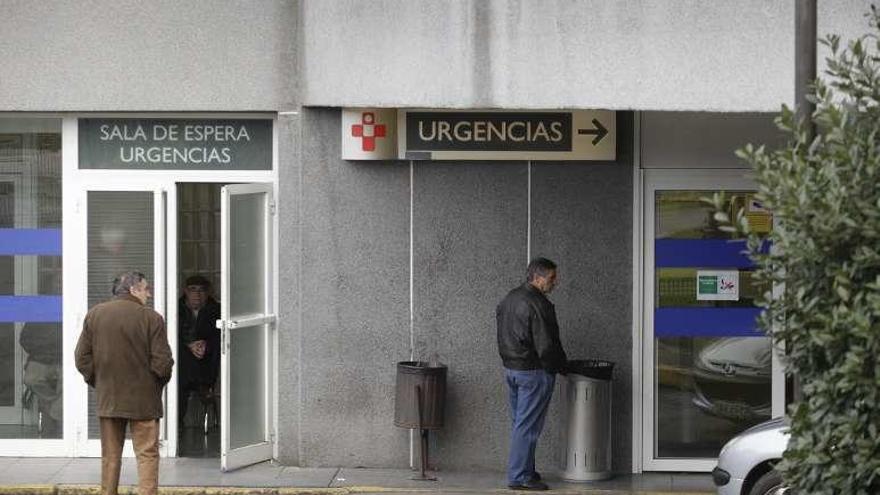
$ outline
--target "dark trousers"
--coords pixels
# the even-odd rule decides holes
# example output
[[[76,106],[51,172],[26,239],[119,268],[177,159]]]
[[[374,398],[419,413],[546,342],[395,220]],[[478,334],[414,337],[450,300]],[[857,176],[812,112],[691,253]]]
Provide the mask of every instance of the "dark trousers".
[[[512,485],[524,483],[532,479],[535,472],[535,451],[538,439],[543,429],[545,419],[554,388],[555,375],[542,370],[517,370],[505,369],[505,377],[508,386],[512,425],[510,443],[510,449],[507,472],[508,484]]]
[[[117,495],[121,464],[121,456],[125,439],[125,430],[126,424],[130,425],[131,435],[138,466],[138,495],[156,495],[158,488],[159,450],[159,419],[137,420],[132,420],[125,418],[100,417],[100,421],[102,456],[102,495]]]

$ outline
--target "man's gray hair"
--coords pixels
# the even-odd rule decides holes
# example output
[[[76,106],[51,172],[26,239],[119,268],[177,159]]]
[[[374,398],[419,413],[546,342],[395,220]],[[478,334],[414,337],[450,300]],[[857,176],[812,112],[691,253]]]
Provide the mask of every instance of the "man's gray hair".
[[[539,257],[534,259],[528,264],[527,275],[527,281],[532,282],[538,277],[546,277],[554,270],[558,267],[554,262],[545,258]]]
[[[120,274],[113,280],[112,293],[114,295],[121,295],[130,294],[132,288],[137,286],[140,282],[146,278],[142,272],[131,271]]]

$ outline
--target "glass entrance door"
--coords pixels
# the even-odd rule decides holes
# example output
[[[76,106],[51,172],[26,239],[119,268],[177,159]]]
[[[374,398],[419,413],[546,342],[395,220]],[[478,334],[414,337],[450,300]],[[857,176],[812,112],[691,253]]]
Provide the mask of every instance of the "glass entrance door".
[[[108,186],[104,188],[88,187],[80,203],[85,205],[86,247],[87,262],[83,268],[86,282],[85,307],[81,317],[92,307],[111,298],[112,282],[118,274],[128,271],[138,271],[144,274],[152,288],[153,297],[146,304],[166,318],[166,280],[165,237],[166,229],[165,206],[165,192],[160,190]],[[87,391],[87,404],[84,425],[85,434],[78,438],[78,451],[80,455],[100,456],[100,429],[95,407],[96,401],[94,389],[89,387]],[[165,420],[164,416],[160,425],[163,454],[166,435]],[[132,455],[131,445],[127,440],[124,455]]]
[[[217,324],[221,329],[221,470],[227,471],[272,458],[274,437],[273,396],[273,339],[276,323],[273,281],[273,225],[274,205],[272,184],[239,184],[222,187],[221,194],[221,319]]]
[[[754,266],[745,253],[745,241],[719,229],[711,206],[701,200],[723,190],[726,198],[725,210],[733,215],[743,207],[754,231],[770,232],[772,217],[754,199],[754,184],[744,177],[745,171],[651,171],[646,172],[644,202],[645,208],[644,349],[644,467],[649,470],[711,470],[722,446],[732,437],[751,426],[770,418],[775,411],[774,380],[781,378],[775,369],[771,342],[756,326],[755,320],[760,310],[755,305],[756,297],[767,290],[752,278]]]

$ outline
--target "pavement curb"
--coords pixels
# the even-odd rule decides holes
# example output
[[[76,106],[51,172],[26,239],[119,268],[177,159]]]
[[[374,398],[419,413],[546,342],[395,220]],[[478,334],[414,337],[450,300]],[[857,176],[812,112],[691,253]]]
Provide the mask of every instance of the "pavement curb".
[[[349,495],[363,492],[356,492],[349,488],[322,488],[318,487],[308,488],[284,487],[235,487],[199,486],[161,486],[158,491],[160,495]],[[72,485],[60,484],[58,485],[0,485],[0,495],[101,495],[100,485]],[[120,485],[118,491],[119,495],[137,495],[137,485],[128,486]],[[374,493],[387,491],[387,488],[371,487],[365,487]]]
[[[30,484],[25,484],[23,485],[0,485],[0,495],[55,495],[56,485]]]
[[[359,486],[328,488],[313,487],[309,488],[289,487],[228,487],[206,486],[163,486],[158,489],[160,495],[350,495],[374,493],[400,494],[413,493],[439,493],[462,494],[479,493],[516,494],[533,492],[514,491],[502,488],[494,489],[460,488],[453,487],[435,488],[401,488],[370,486]],[[0,495],[101,495],[100,485],[73,485],[67,484],[51,485],[47,484],[37,485],[0,485]],[[665,491],[604,489],[587,488],[580,489],[564,488],[566,489],[551,489],[546,493],[554,495],[711,495],[713,492],[697,491],[677,492]],[[119,486],[119,495],[137,495],[137,486]]]

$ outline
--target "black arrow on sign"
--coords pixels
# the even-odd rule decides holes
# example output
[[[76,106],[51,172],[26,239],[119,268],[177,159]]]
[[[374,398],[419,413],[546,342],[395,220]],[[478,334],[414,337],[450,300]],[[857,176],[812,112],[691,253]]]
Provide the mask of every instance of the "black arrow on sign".
[[[596,145],[608,134],[608,130],[595,118],[591,121],[595,127],[594,129],[578,129],[577,131],[578,135],[595,135],[595,137],[592,141],[592,145]]]

